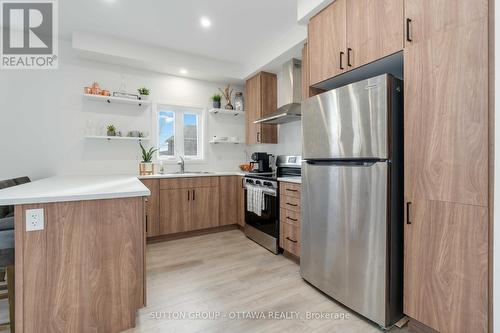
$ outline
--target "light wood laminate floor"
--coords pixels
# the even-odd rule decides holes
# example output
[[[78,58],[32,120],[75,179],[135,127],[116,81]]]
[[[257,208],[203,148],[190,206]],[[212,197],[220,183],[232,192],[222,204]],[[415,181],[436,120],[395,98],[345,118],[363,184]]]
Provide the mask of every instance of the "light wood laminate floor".
[[[127,331],[127,333],[145,332],[149,333],[158,332],[317,332],[359,333],[382,332],[377,326],[355,315],[344,307],[334,302],[311,286],[300,277],[298,264],[280,255],[275,255],[245,237],[241,231],[233,230],[224,232],[147,245],[147,307],[139,311],[136,328]],[[337,320],[309,320],[305,317],[308,311],[327,314],[334,313],[348,315],[349,319]],[[301,319],[269,319],[270,312],[284,312],[291,316],[298,312]],[[211,314],[213,319],[190,319],[198,313],[205,315]],[[256,319],[240,318],[251,315],[265,315],[267,319]],[[404,330],[394,329],[390,332],[408,332]],[[186,319],[178,318],[185,315]]]

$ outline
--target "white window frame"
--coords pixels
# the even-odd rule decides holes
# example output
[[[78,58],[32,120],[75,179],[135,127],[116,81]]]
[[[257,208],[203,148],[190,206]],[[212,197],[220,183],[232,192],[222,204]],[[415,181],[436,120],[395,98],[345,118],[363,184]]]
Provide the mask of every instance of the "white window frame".
[[[179,160],[179,156],[183,156],[187,163],[203,163],[205,159],[206,132],[205,127],[206,122],[205,117],[206,113],[204,108],[189,106],[185,106],[173,105],[165,103],[158,103],[156,106],[156,110],[154,113],[154,118],[156,123],[155,144],[158,149],[160,144],[159,139],[160,128],[159,123],[159,112],[166,111],[174,112],[174,139],[174,156],[160,156],[159,149],[157,152],[157,160],[160,161],[174,164]],[[184,114],[194,114],[198,116],[198,156],[185,156],[184,147]]]

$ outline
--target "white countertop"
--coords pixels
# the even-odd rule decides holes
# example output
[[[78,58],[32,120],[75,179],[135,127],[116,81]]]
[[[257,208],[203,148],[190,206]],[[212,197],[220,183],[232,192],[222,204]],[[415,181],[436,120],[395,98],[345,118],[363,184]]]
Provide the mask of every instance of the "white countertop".
[[[294,177],[278,177],[277,180],[281,182],[285,182],[301,184],[301,177],[297,177],[298,176]]]
[[[225,176],[245,176],[246,174],[245,172],[239,171],[230,171],[226,172],[218,172],[196,173],[191,173],[187,172],[183,174],[176,173],[154,174],[155,175],[140,176],[137,178],[142,179],[153,179],[170,178],[174,178],[197,177],[202,177]]]
[[[57,202],[107,199],[146,196],[151,194],[148,188],[141,183],[137,177],[131,176],[57,176],[39,180],[29,183],[0,190],[0,206],[5,205],[31,204]]]

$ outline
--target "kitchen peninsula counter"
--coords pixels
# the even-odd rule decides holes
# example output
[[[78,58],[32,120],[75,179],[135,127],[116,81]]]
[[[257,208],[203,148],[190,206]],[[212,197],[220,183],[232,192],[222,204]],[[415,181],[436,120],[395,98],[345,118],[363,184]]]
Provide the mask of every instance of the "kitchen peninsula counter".
[[[60,332],[120,332],[135,326],[136,311],[145,305],[145,218],[144,197],[149,196],[150,192],[137,177],[117,176],[64,176],[44,179],[0,191],[0,205],[15,205],[15,327],[17,333]],[[33,213],[43,216],[43,223],[30,221]],[[39,230],[27,231],[35,225]]]

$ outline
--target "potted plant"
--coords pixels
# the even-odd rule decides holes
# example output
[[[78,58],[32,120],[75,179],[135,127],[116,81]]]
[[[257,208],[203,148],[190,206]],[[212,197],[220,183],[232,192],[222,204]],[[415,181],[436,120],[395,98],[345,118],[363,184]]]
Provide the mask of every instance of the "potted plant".
[[[150,147],[147,151],[143,146],[141,142],[140,144],[139,142],[142,153],[142,161],[139,168],[140,174],[141,176],[146,175],[153,175],[154,173],[154,164],[152,163],[153,155],[157,150],[152,147]]]
[[[116,127],[113,125],[108,125],[107,128],[107,136],[116,136]]]
[[[139,97],[140,100],[146,100],[148,99],[150,94],[150,90],[149,89],[145,87],[142,87],[138,89]]]
[[[213,108],[220,108],[221,106],[221,100],[222,96],[220,94],[216,94],[211,97],[211,98],[213,102]]]

